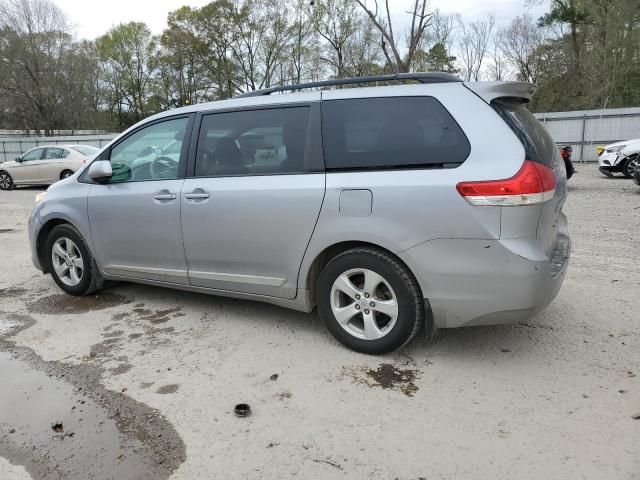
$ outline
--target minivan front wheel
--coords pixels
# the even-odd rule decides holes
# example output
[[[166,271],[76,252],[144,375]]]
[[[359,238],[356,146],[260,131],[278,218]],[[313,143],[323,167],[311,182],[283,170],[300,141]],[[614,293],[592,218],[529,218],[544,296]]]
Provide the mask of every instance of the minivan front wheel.
[[[319,313],[328,329],[339,342],[352,349],[367,354],[383,354],[391,352],[408,343],[418,330],[424,319],[424,301],[416,280],[410,271],[398,259],[379,249],[363,247],[346,251],[332,259],[323,269],[318,280],[317,295],[317,302]]]
[[[48,261],[48,269],[57,285],[68,294],[79,296],[87,295],[101,288],[103,284],[103,280],[98,271],[94,258],[81,234],[72,225],[64,224],[53,228],[47,237],[46,248],[46,261]]]

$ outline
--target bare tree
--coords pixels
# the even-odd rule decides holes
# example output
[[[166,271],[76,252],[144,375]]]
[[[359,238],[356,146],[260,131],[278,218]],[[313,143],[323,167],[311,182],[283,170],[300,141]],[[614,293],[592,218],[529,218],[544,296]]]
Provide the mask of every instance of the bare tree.
[[[290,81],[293,83],[301,83],[306,73],[315,70],[311,64],[315,59],[319,58],[319,53],[317,47],[317,32],[315,32],[314,25],[309,4],[307,0],[295,0],[290,27],[291,33],[291,54],[283,67],[280,77],[281,84]]]
[[[499,47],[499,51],[507,62],[511,64],[516,71],[519,79],[531,82],[536,83],[540,72],[542,57],[542,53],[539,47],[546,41],[545,29],[534,24],[532,19],[529,15],[525,14],[512,20],[508,27],[501,29],[496,38]]]
[[[64,104],[66,81],[66,64],[72,49],[72,41],[68,25],[61,10],[48,0],[5,0],[0,3],[0,71],[2,71],[0,91],[11,96],[15,106],[15,113],[26,127],[39,131],[44,130],[46,134],[50,134],[61,125],[65,112]]]
[[[479,81],[481,78],[482,68],[495,24],[495,16],[492,14],[488,14],[486,19],[465,24],[460,15],[456,16],[458,25],[457,46],[459,51],[462,67],[461,72],[465,81]]]
[[[443,45],[447,50],[451,50],[453,41],[453,35],[455,27],[456,19],[455,15],[442,14],[437,8],[433,13],[429,29],[425,31],[421,42],[422,48],[427,49],[432,47],[437,44]]]
[[[384,0],[384,13],[380,12],[378,0],[373,0],[374,8],[369,8],[367,0],[355,0],[369,17],[382,36],[381,46],[389,68],[395,72],[409,72],[415,55],[418,50],[424,34],[431,21],[433,14],[427,10],[428,0],[414,0],[413,7],[408,13],[411,17],[411,26],[405,37],[407,43],[406,48],[399,44],[399,39],[394,29],[389,6],[389,0]]]
[[[500,45],[500,34],[498,33],[492,38],[491,45],[491,59],[489,63],[490,75],[491,80],[498,81],[503,81],[509,75],[507,62],[503,56]]]
[[[347,75],[346,70],[346,54],[347,44],[358,28],[359,24],[359,17],[356,5],[350,0],[324,0],[315,5],[314,16],[314,26],[317,32],[327,43],[327,47],[321,59],[330,65],[335,69],[335,76],[341,78]]]

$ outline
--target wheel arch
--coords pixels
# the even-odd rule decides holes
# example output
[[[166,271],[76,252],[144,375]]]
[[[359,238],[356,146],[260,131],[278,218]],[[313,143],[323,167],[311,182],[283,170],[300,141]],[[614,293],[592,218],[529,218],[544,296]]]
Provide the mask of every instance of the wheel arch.
[[[353,248],[366,247],[380,250],[394,257],[395,260],[407,268],[408,271],[415,277],[414,269],[402,258],[388,248],[372,242],[356,240],[348,240],[334,243],[328,246],[316,255],[306,272],[306,276],[303,280],[307,297],[308,312],[316,308],[316,292],[318,279],[321,271],[333,258],[344,252]],[[425,316],[424,320],[425,332],[427,338],[432,338],[435,334],[436,330],[433,313],[429,300],[425,298],[419,281],[416,280],[416,284],[424,301],[424,308]]]
[[[65,224],[70,225],[77,230],[78,230],[76,226],[66,219],[60,218],[52,218],[45,223],[39,231],[36,240],[36,249],[40,265],[42,268],[43,273],[50,273],[49,268],[49,262],[45,260],[47,259],[45,250],[46,240],[50,232],[57,226]]]
[[[312,309],[315,305],[315,294],[317,286],[317,282],[321,271],[333,258],[344,252],[353,248],[362,247],[367,247],[380,250],[392,256],[399,262],[406,267],[411,274],[415,276],[413,269],[402,259],[391,250],[378,244],[370,242],[357,240],[347,240],[338,242],[328,246],[318,253],[310,264],[309,268],[306,269],[306,275],[304,279],[304,287],[307,292]]]
[[[58,177],[60,180],[63,179],[63,175],[67,172],[70,172],[72,176],[75,172],[70,168],[65,168],[61,170],[58,176]]]

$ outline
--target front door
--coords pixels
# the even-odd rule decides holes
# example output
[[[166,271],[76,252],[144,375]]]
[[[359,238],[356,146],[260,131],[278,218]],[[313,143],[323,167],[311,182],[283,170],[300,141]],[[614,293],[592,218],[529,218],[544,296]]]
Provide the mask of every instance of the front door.
[[[203,116],[195,159],[194,177],[186,179],[182,191],[182,220],[184,245],[188,263],[190,284],[197,286],[286,298],[295,298],[299,268],[317,220],[324,195],[325,177],[322,168],[318,103],[284,107],[209,114]]]
[[[97,257],[102,268],[108,274],[182,284],[188,283],[186,262],[183,247],[180,220],[180,194],[184,181],[180,162],[185,162],[188,148],[187,142],[182,146],[179,158],[173,158],[163,155],[163,149],[174,142],[183,143],[189,122],[188,117],[169,119],[141,127],[112,147],[109,157],[112,165],[113,175],[109,182],[92,185],[88,199],[88,210],[92,235]]]
[[[41,147],[26,152],[21,158],[21,161],[14,166],[11,172],[15,184],[26,183],[39,183],[41,180],[40,169],[40,165],[43,161],[42,158],[45,149]]]

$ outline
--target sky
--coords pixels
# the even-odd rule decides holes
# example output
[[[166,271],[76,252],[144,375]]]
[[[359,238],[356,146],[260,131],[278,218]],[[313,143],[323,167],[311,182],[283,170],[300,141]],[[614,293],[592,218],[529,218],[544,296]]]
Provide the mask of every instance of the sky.
[[[109,0],[105,1],[85,0],[53,0],[65,13],[73,26],[78,39],[93,39],[107,32],[112,26],[132,21],[146,22],[154,34],[160,34],[165,26],[168,13],[184,5],[199,7],[211,0]],[[473,20],[484,17],[489,11],[496,15],[496,23],[501,26],[506,24],[517,15],[527,12],[536,19],[547,11],[549,0],[542,0],[541,5],[530,8],[525,7],[525,0],[431,0],[432,9],[438,8],[444,13],[459,13],[467,20]],[[413,0],[390,0],[391,10],[394,17],[403,20],[408,16],[402,14],[409,9]]]

